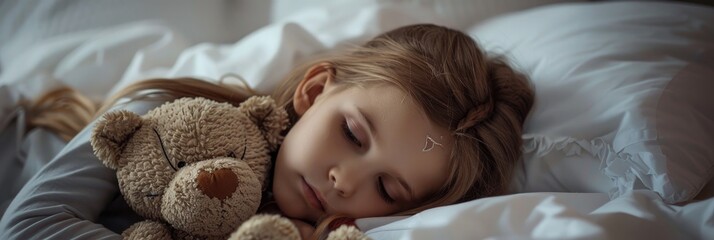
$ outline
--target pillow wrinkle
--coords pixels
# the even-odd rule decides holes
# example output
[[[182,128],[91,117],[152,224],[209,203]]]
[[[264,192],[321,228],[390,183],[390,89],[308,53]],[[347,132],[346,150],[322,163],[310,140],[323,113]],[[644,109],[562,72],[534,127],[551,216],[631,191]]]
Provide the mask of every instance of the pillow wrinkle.
[[[541,158],[551,156],[560,156],[555,154],[563,154],[563,156],[580,156],[587,154],[599,160],[600,164],[600,171],[611,180],[614,185],[609,189],[609,196],[613,199],[640,188],[640,186],[662,193],[673,193],[661,196],[665,199],[679,199],[691,193],[687,191],[679,192],[673,191],[674,187],[667,174],[666,157],[660,152],[645,151],[641,152],[623,151],[616,151],[609,141],[601,137],[590,140],[562,136],[558,137],[534,135],[524,135],[524,156],[534,155],[535,159],[525,159],[525,161],[535,161]],[[652,136],[647,134],[643,133],[634,135],[643,136]],[[640,141],[645,141],[648,139],[643,137]]]

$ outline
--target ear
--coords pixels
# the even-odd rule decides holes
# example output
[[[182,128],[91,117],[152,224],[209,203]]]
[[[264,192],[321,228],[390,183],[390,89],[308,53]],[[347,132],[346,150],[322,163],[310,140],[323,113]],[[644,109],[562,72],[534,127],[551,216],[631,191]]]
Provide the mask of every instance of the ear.
[[[272,98],[267,96],[253,96],[240,104],[239,110],[245,112],[251,120],[253,122],[259,127],[265,138],[268,141],[270,150],[275,150],[282,140],[282,132],[288,125],[288,114],[284,109],[278,106]]]
[[[308,69],[303,79],[301,80],[296,89],[293,98],[293,106],[297,114],[301,116],[314,104],[316,98],[321,94],[327,86],[333,83],[334,71],[332,64],[326,62],[322,62],[314,65]]]
[[[132,112],[124,110],[120,110],[107,113],[97,122],[91,136],[91,142],[95,155],[108,167],[116,170],[119,166],[119,162],[120,156],[127,142],[142,125],[142,118],[138,115]]]

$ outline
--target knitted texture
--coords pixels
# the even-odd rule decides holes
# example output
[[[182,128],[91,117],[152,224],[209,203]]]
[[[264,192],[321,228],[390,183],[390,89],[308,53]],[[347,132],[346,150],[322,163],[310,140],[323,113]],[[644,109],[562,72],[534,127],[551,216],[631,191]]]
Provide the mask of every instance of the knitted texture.
[[[167,228],[172,237],[184,239],[226,238],[257,211],[270,166],[270,150],[276,148],[282,138],[280,134],[287,125],[287,114],[268,97],[252,97],[238,107],[201,98],[183,98],[163,105],[141,116],[128,111],[110,112],[98,121],[93,133],[91,142],[96,155],[107,166],[116,170],[119,187],[127,203],[140,215],[148,219],[167,224],[150,224],[145,221],[127,230],[126,238],[153,238],[157,234],[164,234],[157,228]]]

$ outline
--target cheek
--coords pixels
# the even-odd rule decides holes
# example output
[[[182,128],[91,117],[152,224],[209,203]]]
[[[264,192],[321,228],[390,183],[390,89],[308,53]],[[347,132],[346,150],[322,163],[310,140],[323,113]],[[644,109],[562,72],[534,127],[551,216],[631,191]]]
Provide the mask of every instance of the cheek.
[[[284,140],[280,150],[278,160],[288,167],[295,168],[296,170],[307,171],[312,170],[319,165],[323,164],[335,154],[335,145],[332,140],[331,133],[326,126],[314,126],[306,124],[303,125],[297,124],[290,131]]]

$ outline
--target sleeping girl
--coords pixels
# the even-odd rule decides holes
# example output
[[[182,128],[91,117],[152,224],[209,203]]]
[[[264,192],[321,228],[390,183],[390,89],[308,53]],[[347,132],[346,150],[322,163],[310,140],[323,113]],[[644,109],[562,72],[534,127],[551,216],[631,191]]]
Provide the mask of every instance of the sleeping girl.
[[[351,218],[413,214],[425,209],[506,193],[516,162],[520,159],[522,125],[533,103],[533,92],[525,78],[502,61],[488,57],[467,34],[444,27],[424,24],[402,27],[385,33],[352,50],[318,59],[293,69],[272,95],[290,114],[290,125],[280,148],[275,154],[270,192],[261,209],[272,209],[293,220],[305,239],[322,236],[336,216]],[[89,144],[88,126],[77,135],[58,156],[28,182],[9,207],[0,223],[0,239],[61,238],[91,238],[120,237],[114,232],[119,232],[138,219],[128,211],[120,195],[114,174],[96,159]],[[145,111],[168,100],[139,97],[142,90],[160,91],[172,97],[203,97],[237,105],[252,94],[242,87],[193,79],[155,79],[140,82],[127,88],[108,100],[100,113],[115,105],[118,99],[129,96],[134,99],[122,107],[134,111]]]

